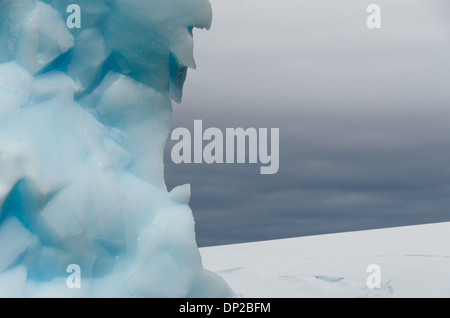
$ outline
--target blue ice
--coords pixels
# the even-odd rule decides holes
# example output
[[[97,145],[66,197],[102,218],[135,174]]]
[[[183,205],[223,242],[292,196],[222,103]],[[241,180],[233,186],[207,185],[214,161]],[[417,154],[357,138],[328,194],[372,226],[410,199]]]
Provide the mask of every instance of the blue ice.
[[[164,182],[163,151],[169,132],[173,101],[180,102],[187,69],[194,68],[192,28],[210,28],[212,14],[208,0],[46,0],[0,0],[0,297],[222,297],[231,295],[228,287],[222,279],[204,269],[195,239],[194,220],[189,206],[190,188],[187,184],[168,191]],[[69,28],[67,7],[74,2],[80,7],[81,28]],[[78,265],[79,271],[67,271],[70,265]]]

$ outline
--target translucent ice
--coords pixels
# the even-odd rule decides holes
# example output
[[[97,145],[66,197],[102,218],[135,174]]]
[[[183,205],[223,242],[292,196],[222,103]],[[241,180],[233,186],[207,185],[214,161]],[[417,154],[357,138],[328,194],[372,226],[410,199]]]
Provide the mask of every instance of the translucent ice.
[[[212,11],[207,0],[79,0],[81,28],[69,28],[66,21],[70,13],[66,10],[73,1],[63,0],[0,0],[0,296],[27,297],[221,297],[230,295],[230,290],[221,278],[204,270],[195,240],[194,221],[189,206],[190,188],[186,184],[167,192],[163,174],[163,150],[169,131],[173,100],[180,101],[187,68],[194,68],[192,28],[209,28]]]

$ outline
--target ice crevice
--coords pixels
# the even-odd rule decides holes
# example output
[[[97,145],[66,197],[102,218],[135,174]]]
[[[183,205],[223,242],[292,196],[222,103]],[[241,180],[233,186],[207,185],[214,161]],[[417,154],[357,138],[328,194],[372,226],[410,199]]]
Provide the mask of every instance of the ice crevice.
[[[0,1],[0,297],[218,297],[231,296],[232,292],[222,278],[204,269],[195,239],[194,220],[189,205],[190,185],[179,186],[168,193],[164,180],[163,151],[169,132],[173,101],[180,103],[188,68],[194,68],[192,28],[209,28],[211,21],[211,8],[208,0],[80,0],[76,1],[82,10],[82,27],[71,29],[66,25],[67,7],[74,1],[64,0],[26,0]],[[74,288],[67,284],[68,266],[73,264],[79,266],[81,286]]]

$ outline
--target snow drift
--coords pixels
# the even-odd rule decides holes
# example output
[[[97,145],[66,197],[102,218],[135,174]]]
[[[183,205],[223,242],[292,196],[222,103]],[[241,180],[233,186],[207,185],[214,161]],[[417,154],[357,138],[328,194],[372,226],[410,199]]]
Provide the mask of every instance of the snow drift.
[[[342,233],[249,243],[204,248],[200,249],[205,267],[221,275],[238,295],[246,297],[278,298],[282,297],[293,298],[324,298],[328,297],[349,298],[399,298],[450,297],[450,249],[448,244],[450,228],[450,222],[441,223]],[[379,267],[376,271],[372,265]]]

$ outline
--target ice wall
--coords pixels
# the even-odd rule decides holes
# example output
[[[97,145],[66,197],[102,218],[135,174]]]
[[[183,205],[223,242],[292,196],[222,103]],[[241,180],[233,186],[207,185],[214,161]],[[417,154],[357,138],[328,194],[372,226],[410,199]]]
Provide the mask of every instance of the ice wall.
[[[221,278],[203,269],[195,239],[194,222],[189,206],[190,188],[186,185],[167,192],[163,174],[163,150],[169,131],[173,99],[179,103],[188,66],[194,68],[192,28],[209,28],[211,19],[211,10],[208,0],[0,0],[0,297],[221,297],[230,295],[230,290]],[[69,28],[67,23],[72,12],[67,10],[71,4],[79,5],[81,27]]]

